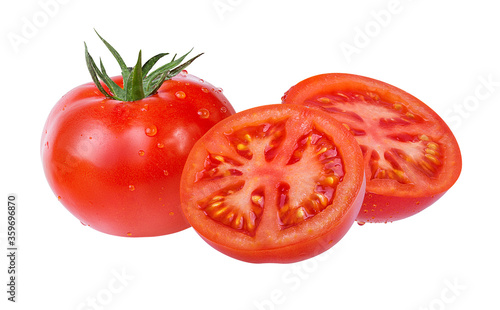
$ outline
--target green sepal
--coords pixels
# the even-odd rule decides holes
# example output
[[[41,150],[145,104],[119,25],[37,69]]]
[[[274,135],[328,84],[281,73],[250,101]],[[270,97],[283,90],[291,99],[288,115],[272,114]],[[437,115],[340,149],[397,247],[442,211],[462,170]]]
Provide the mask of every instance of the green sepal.
[[[113,94],[114,94],[115,98],[123,98],[126,96],[126,92],[117,84],[109,77],[104,67],[101,58],[100,61],[100,65],[102,74],[102,78],[101,78],[104,82],[110,89]]]
[[[112,54],[118,63],[121,69],[123,78],[125,80],[128,80],[129,70],[119,53],[103,38],[102,38],[98,32],[94,29],[94,30],[98,36]]]
[[[131,71],[125,87],[126,87],[126,101],[136,101],[145,98],[143,85],[142,70],[142,55],[141,57],[142,52],[140,50],[139,54],[138,59],[136,64]]]
[[[109,77],[101,60],[100,63],[100,68],[96,65],[93,59],[88,52],[87,46],[85,43],[85,56],[88,69],[93,80],[100,92],[104,94],[107,98],[123,101],[136,101],[155,94],[164,82],[178,74],[193,62],[197,58],[203,54],[201,53],[182,64],[183,60],[191,53],[192,49],[176,60],[176,54],[170,62],[149,73],[160,59],[169,54],[167,53],[161,53],[156,55],[147,61],[142,66],[142,52],[140,51],[136,64],[133,68],[127,67],[119,53],[103,38],[96,32],[96,33],[117,61],[121,69],[123,80],[123,88],[118,85]],[[101,81],[108,87],[109,92],[102,86]]]
[[[169,54],[170,53],[161,53],[151,58],[146,62],[142,68],[143,78],[145,78],[149,72],[154,66],[157,62],[159,60],[163,57]]]
[[[112,98],[114,99],[112,95],[107,92],[103,87],[100,82],[96,72],[99,72],[95,63],[93,59],[88,52],[87,46],[85,42],[84,41],[85,49],[85,55],[87,66],[93,81],[101,93],[105,95],[108,98]]]

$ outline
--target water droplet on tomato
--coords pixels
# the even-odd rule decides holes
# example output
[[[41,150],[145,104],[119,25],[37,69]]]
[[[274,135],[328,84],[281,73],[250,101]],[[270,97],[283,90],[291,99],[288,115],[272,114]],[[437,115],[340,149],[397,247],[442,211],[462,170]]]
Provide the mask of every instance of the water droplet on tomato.
[[[146,127],[145,131],[146,135],[152,137],[156,135],[157,133],[157,127],[153,124]]]
[[[128,187],[130,191],[134,191],[135,190],[135,186],[133,185],[129,185]]]
[[[139,150],[138,154],[141,156],[144,156],[145,154],[146,153],[142,150]]]
[[[163,170],[165,176],[168,176],[169,174],[170,173],[166,170]]]
[[[63,197],[59,196],[56,198],[60,201],[62,198]]]
[[[218,92],[222,93],[223,91],[223,89],[219,87],[220,88],[216,88],[216,92]]]
[[[202,108],[200,109],[199,109],[197,113],[200,117],[200,118],[205,119],[209,118],[210,114],[210,113],[207,109],[203,108]]]
[[[126,236],[127,235],[129,237],[133,236],[132,235],[132,233],[131,232],[127,232]]]
[[[182,91],[177,91],[175,94],[176,97],[180,99],[184,99],[186,98],[186,94]]]
[[[360,227],[361,226],[365,225],[365,222],[359,221],[357,221],[357,223]]]
[[[169,212],[169,215],[173,216],[174,214],[174,212]]]
[[[187,75],[188,73],[188,71],[186,70],[182,70],[181,73],[183,75]]]
[[[221,113],[226,113],[227,112],[227,108],[223,106],[223,107],[220,108]]]
[[[164,144],[160,142],[157,144],[157,147],[161,149],[162,148],[164,148]]]
[[[83,223],[85,222],[80,221],[80,223],[84,226],[90,226],[90,225]]]
[[[49,144],[48,140],[45,144],[45,146],[48,150],[49,148]]]
[[[209,89],[205,87],[202,87],[201,90],[205,93],[209,93]]]
[[[145,112],[149,110],[149,105],[148,104],[144,104],[143,108],[141,108],[141,111]]]

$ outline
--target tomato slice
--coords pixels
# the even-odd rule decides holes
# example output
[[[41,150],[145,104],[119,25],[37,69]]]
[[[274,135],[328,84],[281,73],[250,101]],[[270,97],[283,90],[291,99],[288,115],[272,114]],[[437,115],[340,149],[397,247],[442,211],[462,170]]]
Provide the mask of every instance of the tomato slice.
[[[301,106],[279,104],[259,107],[238,113],[218,123],[197,142],[191,151],[184,168],[181,181],[181,201],[183,210],[189,223],[208,243],[221,252],[240,260],[257,263],[273,262],[280,263],[296,262],[311,257],[328,249],[341,239],[351,226],[359,212],[364,194],[365,182],[361,151],[356,141],[345,128],[327,113]]]
[[[360,224],[367,222],[390,222],[408,217],[421,211],[441,197],[458,180],[462,164],[460,150],[454,135],[442,119],[429,107],[413,96],[400,89],[386,83],[366,77],[348,74],[333,73],[315,76],[307,79],[292,87],[282,98],[282,104],[298,104],[319,109],[328,112],[344,125],[356,138],[363,153],[367,181],[366,196],[360,213],[357,220]]]

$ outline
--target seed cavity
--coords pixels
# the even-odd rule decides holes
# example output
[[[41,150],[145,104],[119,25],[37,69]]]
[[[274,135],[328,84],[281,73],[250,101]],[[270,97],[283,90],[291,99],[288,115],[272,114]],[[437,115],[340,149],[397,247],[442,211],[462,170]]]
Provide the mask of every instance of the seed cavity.
[[[281,229],[287,229],[299,224],[308,219],[313,217],[327,208],[332,202],[334,197],[335,187],[321,182],[318,182],[313,192],[299,203],[295,205],[291,205],[291,195],[293,195],[293,190],[289,184],[282,182],[277,188],[277,199],[278,213]]]
[[[253,236],[255,232],[263,212],[264,202],[264,190],[261,188],[254,190],[250,196],[251,200],[249,204],[238,204],[232,202],[234,197],[240,195],[243,188],[246,182],[242,181],[222,189],[198,203],[199,208],[209,217],[213,220],[221,224],[232,228],[246,234]],[[239,197],[235,197],[234,201],[239,201]]]
[[[286,136],[285,128],[286,120],[271,124],[267,123],[257,126],[250,126],[232,133],[226,135],[229,142],[234,146],[237,153],[242,157],[248,160],[252,160],[255,151],[260,155],[264,155],[264,157],[267,162],[271,162],[275,157],[280,147]]]
[[[196,174],[195,182],[199,182],[203,180],[215,180],[223,177],[234,176],[239,176],[243,173],[237,168],[243,164],[238,161],[231,158],[220,155],[214,154],[209,153],[205,159],[204,164],[204,168]]]

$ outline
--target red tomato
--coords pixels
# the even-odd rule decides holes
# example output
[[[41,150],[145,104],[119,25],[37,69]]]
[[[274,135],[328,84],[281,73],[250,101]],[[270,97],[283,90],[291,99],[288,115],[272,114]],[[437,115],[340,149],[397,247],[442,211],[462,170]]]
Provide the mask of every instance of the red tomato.
[[[153,236],[173,233],[189,227],[180,209],[179,183],[185,161],[192,146],[208,129],[222,119],[234,113],[234,109],[222,93],[212,85],[184,71],[170,80],[165,81],[156,94],[134,102],[120,101],[105,97],[93,83],[84,84],[74,89],[60,99],[51,112],[47,120],[42,137],[41,152],[45,174],[52,189],[62,204],[84,224],[104,233],[122,236]],[[121,77],[114,77],[114,81],[122,88],[123,82]]]
[[[282,263],[294,262],[309,258],[326,250],[340,240],[351,226],[359,211],[364,193],[365,182],[361,151],[355,140],[343,126],[326,113],[301,106],[270,105],[258,107],[238,113],[218,123],[195,144],[187,160],[181,181],[181,199],[183,210],[192,227],[215,249],[240,260],[257,263],[271,262]]]
[[[380,81],[365,77],[347,74],[324,74],[309,78],[292,87],[282,98],[284,104],[299,104],[329,112],[347,128],[354,135],[361,147],[363,153],[367,182],[366,196],[360,213],[357,219],[360,224],[367,222],[390,222],[408,217],[426,208],[443,195],[458,180],[462,164],[460,151],[456,139],[446,124],[432,109],[416,98],[400,89]]]

